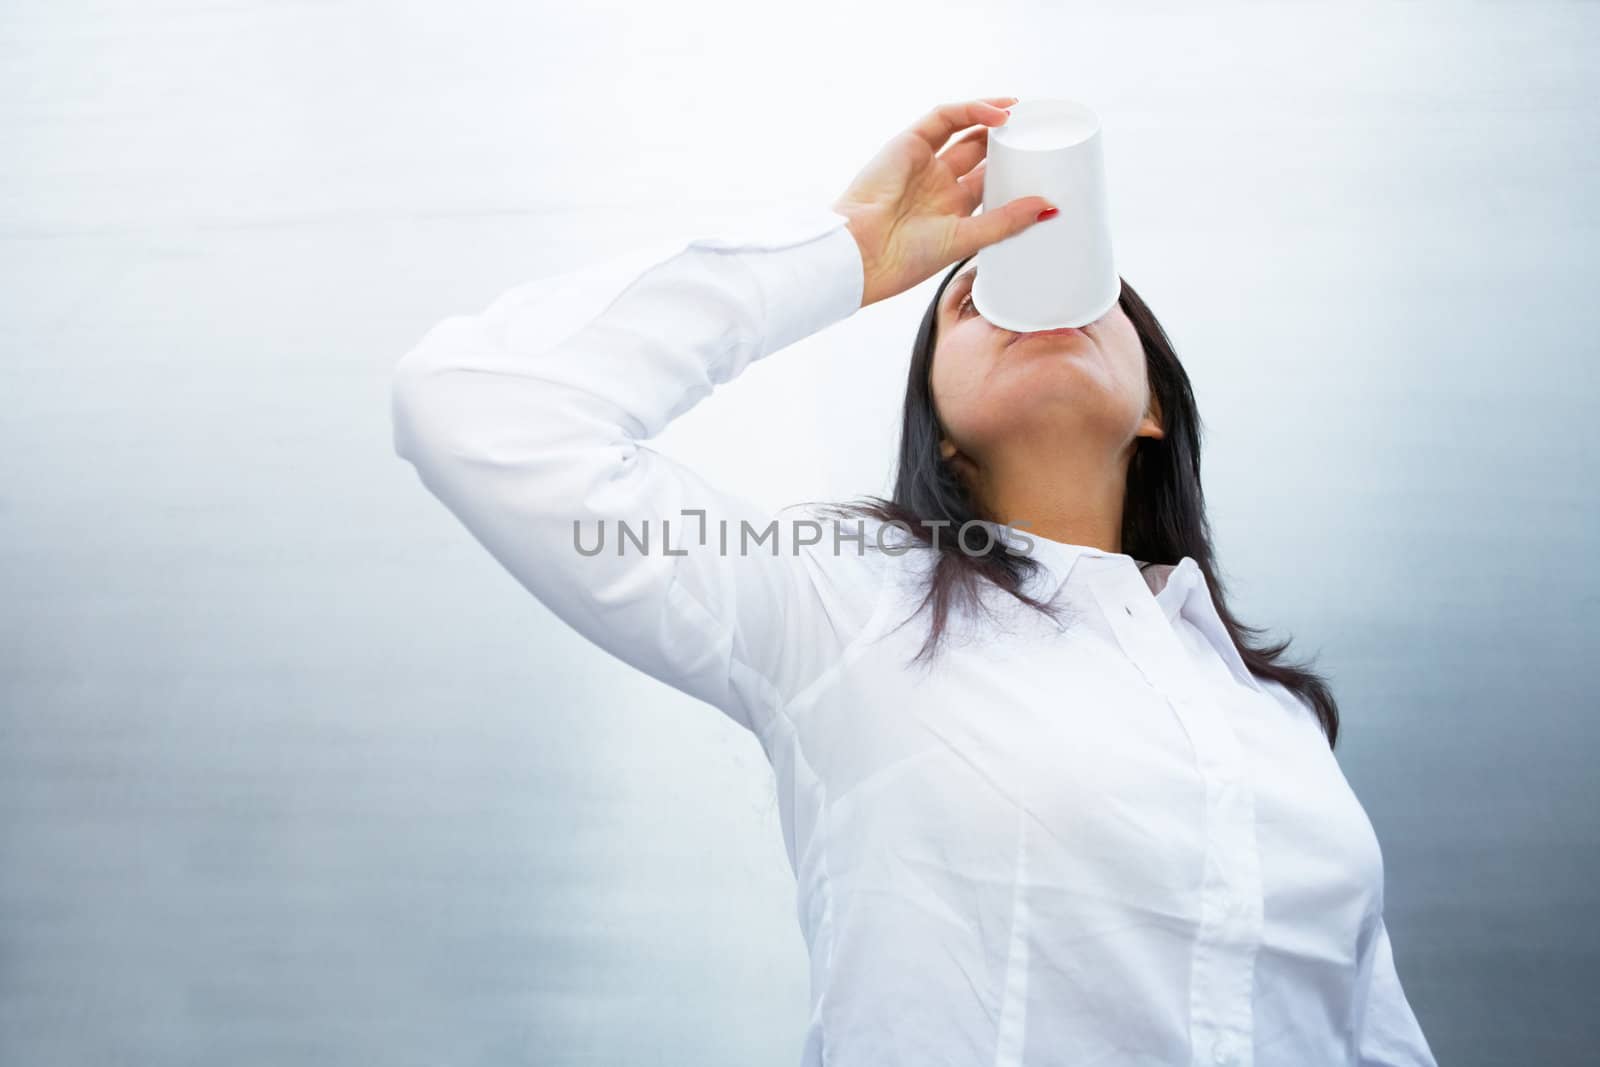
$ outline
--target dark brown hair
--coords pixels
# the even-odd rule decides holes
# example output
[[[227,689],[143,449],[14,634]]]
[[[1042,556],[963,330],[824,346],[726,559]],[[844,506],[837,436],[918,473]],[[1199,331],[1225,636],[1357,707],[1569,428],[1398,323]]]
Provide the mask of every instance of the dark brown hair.
[[[1147,564],[1176,563],[1188,555],[1197,563],[1212,593],[1216,610],[1249,670],[1258,678],[1276,681],[1305,701],[1315,713],[1332,749],[1338,738],[1339,712],[1327,682],[1307,665],[1279,662],[1290,641],[1256,647],[1252,639],[1265,630],[1244,625],[1231,613],[1215,564],[1200,475],[1202,427],[1189,379],[1158,319],[1124,279],[1118,302],[1141,338],[1149,382],[1163,413],[1164,438],[1139,437],[1128,470],[1122,530],[1122,552]],[[950,608],[956,603],[980,604],[978,594],[984,582],[993,583],[1023,602],[1054,617],[1058,606],[1038,600],[1023,592],[1024,583],[1040,562],[996,540],[981,554],[970,537],[960,546],[952,535],[972,520],[987,520],[954,469],[939,454],[941,432],[929,379],[937,340],[938,309],[944,291],[968,260],[961,260],[943,278],[925,314],[913,347],[906,390],[897,473],[892,499],[872,495],[825,507],[837,513],[894,522],[925,544],[936,544],[939,554],[925,595],[912,617],[931,605],[932,626],[917,659],[931,658],[939,647]]]

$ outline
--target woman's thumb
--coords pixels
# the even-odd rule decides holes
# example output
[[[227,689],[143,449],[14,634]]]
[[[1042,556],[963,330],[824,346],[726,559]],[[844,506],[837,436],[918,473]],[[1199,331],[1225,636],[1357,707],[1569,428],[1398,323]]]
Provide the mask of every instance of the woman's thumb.
[[[982,248],[1017,234],[1042,220],[1041,213],[1046,212],[1044,218],[1052,217],[1056,212],[1056,207],[1041,195],[1018,198],[996,208],[988,209],[962,219],[958,223],[956,239],[957,251],[955,258],[959,260],[973,254]]]

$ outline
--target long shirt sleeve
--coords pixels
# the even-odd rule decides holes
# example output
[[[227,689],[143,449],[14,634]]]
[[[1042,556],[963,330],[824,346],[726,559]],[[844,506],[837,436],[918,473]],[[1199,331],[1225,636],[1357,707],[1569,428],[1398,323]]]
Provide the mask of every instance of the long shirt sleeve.
[[[397,364],[392,391],[394,448],[415,467],[422,481],[535,598],[595,644],[654,677],[715,706],[762,738],[773,708],[827,666],[849,638],[854,616],[838,594],[852,580],[828,560],[849,558],[853,550],[800,552],[813,533],[769,513],[643,443],[751,364],[851,314],[860,307],[864,281],[860,252],[842,217],[828,210],[772,215],[732,236],[661,242],[516,287],[479,314],[450,317],[431,329]]]

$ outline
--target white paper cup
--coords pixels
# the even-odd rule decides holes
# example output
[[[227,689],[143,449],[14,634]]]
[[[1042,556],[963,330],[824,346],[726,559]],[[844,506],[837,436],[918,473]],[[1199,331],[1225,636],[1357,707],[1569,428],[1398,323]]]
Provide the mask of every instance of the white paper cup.
[[[989,128],[983,206],[985,211],[1024,196],[1041,195],[1059,208],[1059,214],[978,251],[973,305],[984,318],[1003,329],[1024,332],[1082,326],[1103,316],[1117,303],[1121,286],[1113,261],[1099,118],[1087,106],[1066,99],[1041,98],[1018,101],[1004,125]]]

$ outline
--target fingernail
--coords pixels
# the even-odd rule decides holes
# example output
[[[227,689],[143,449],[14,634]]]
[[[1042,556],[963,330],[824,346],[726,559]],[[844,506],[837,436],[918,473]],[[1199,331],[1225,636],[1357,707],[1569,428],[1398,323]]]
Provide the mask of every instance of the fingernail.
[[[1035,221],[1042,221],[1055,216],[1059,213],[1059,208],[1052,207],[1039,212]]]

